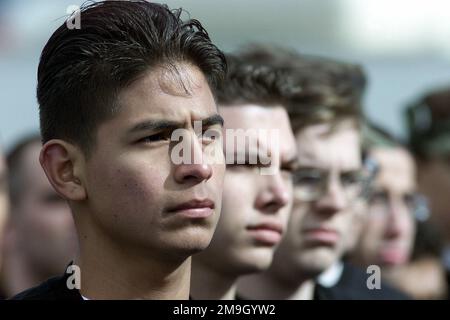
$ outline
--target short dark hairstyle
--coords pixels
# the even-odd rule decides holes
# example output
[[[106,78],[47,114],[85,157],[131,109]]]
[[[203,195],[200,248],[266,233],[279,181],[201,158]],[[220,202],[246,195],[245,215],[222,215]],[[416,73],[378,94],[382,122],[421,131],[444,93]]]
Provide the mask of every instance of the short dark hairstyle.
[[[55,138],[67,140],[80,146],[86,154],[94,144],[94,132],[99,123],[113,116],[118,111],[117,97],[120,92],[145,73],[155,67],[176,67],[176,63],[189,63],[198,67],[204,74],[213,92],[215,87],[225,77],[226,63],[224,55],[211,41],[208,34],[199,21],[192,19],[185,22],[181,20],[182,9],[171,10],[165,5],[151,3],[141,0],[135,1],[102,1],[84,6],[80,11],[80,29],[69,29],[65,22],[55,31],[43,49],[38,69],[37,96],[40,108],[40,124],[43,143]]]
[[[265,106],[281,104],[286,104],[284,93],[286,84],[285,70],[273,65],[256,63],[253,59],[249,58],[242,54],[226,54],[228,70],[226,79],[218,89],[216,96],[219,104],[223,106],[232,105],[253,104],[257,104]]]
[[[37,133],[32,133],[22,138],[11,148],[7,154],[6,159],[8,170],[8,179],[10,202],[13,207],[17,206],[20,201],[20,197],[24,194],[24,190],[26,189],[26,182],[24,177],[23,162],[23,158],[24,154],[29,147],[34,144],[40,144],[41,136]]]
[[[343,118],[351,118],[359,121],[362,113],[362,99],[367,80],[361,66],[321,57],[300,54],[289,48],[267,45],[253,44],[241,50],[238,55],[229,61],[229,76],[224,89],[219,95],[219,102],[239,102],[238,98],[252,103],[258,100],[266,100],[270,103],[279,102],[287,108],[294,130],[298,130],[307,125],[323,122],[335,122]]]
[[[411,149],[416,156],[423,160],[432,157],[442,158],[446,159],[450,154],[450,86],[448,86],[433,89],[427,92],[422,96],[407,106],[405,113],[405,117],[408,133],[408,141]]]

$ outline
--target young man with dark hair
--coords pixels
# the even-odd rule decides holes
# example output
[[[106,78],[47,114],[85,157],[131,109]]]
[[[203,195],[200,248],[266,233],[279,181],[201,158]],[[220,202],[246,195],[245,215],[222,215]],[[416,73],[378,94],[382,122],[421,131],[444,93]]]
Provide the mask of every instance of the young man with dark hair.
[[[77,291],[77,267],[71,266],[72,276],[53,279],[16,297],[22,299],[187,299],[189,295],[191,255],[208,247],[220,213],[223,178],[225,167],[220,141],[204,133],[209,130],[220,136],[223,119],[218,115],[213,93],[215,87],[224,76],[226,68],[225,57],[211,42],[206,32],[197,20],[183,22],[180,18],[181,10],[171,11],[165,6],[144,1],[103,1],[81,8],[81,29],[70,29],[64,24],[55,31],[43,50],[38,71],[38,97],[43,145],[39,160],[50,182],[58,193],[67,200],[72,211],[79,239],[80,255],[74,262],[79,268],[80,287]],[[174,149],[179,150],[179,140],[173,141],[173,133],[182,131],[181,139],[189,146],[181,149],[182,161],[175,161]],[[198,161],[187,161],[184,156],[193,156]],[[71,289],[66,285],[73,279]]]
[[[361,98],[365,85],[365,77],[359,66],[321,58],[279,52],[275,58],[277,64],[295,69],[294,76],[289,80],[297,90],[285,89],[289,92],[288,109],[298,148],[297,167],[293,175],[294,189],[293,193],[294,203],[286,234],[275,253],[273,262],[266,271],[239,279],[238,291],[243,297],[254,299],[354,299],[367,297],[362,290],[370,291],[366,286],[366,275],[364,271],[357,272],[339,262],[350,245],[355,217],[364,207],[364,194],[368,176],[363,167],[360,139]],[[340,287],[339,282],[356,279],[357,291],[348,292],[346,282]],[[325,272],[329,273],[327,279],[317,285],[316,278]],[[338,285],[338,291],[329,289]]]
[[[227,58],[229,69],[228,77],[218,92],[219,110],[225,121],[224,148],[227,160],[227,171],[225,175],[221,218],[210,245],[207,249],[193,258],[191,294],[194,299],[236,299],[236,287],[238,276],[261,271],[269,267],[274,251],[285,232],[292,202],[292,188],[291,173],[296,163],[296,145],[286,110],[285,99],[283,92],[286,78],[289,72],[269,65],[259,64],[238,54]],[[279,138],[274,144],[272,138]]]
[[[10,193],[10,218],[5,231],[4,258],[2,281],[4,294],[9,297],[38,284],[47,279],[60,273],[70,260],[76,256],[78,241],[72,216],[69,208],[65,200],[59,196],[50,184],[39,162],[39,155],[42,147],[40,135],[34,134],[23,138],[14,145],[7,155],[9,189]]]

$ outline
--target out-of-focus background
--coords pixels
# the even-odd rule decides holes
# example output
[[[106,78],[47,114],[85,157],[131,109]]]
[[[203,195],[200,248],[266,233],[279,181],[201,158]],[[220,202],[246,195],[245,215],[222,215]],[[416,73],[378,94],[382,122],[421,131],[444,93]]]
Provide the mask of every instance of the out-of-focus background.
[[[429,88],[450,83],[450,0],[310,0],[229,0],[225,1],[205,0],[167,0],[167,4],[172,8],[182,7],[193,17],[199,19],[204,25],[213,39],[223,50],[228,51],[250,42],[267,42],[294,47],[304,53],[319,54],[356,62],[364,65],[369,77],[369,85],[366,97],[366,114],[371,119],[400,137],[405,136],[405,127],[402,118],[402,111],[405,105],[416,98]],[[35,95],[36,73],[40,52],[53,31],[64,22],[67,9],[70,5],[80,5],[85,1],[73,0],[0,0],[0,128],[1,144],[8,147],[24,134],[38,129],[38,109]]]

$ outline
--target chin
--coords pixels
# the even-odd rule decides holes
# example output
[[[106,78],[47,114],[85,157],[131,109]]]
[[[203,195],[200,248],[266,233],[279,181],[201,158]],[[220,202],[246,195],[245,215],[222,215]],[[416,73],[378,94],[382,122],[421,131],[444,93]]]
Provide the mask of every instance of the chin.
[[[245,266],[246,273],[252,273],[261,272],[269,268],[272,262],[273,258],[273,250],[268,248],[255,248],[250,251],[243,253],[242,265]]]
[[[175,257],[182,260],[186,259],[203,251],[208,247],[204,242],[190,241],[183,243],[171,243],[166,245],[164,249],[168,254],[165,255]]]
[[[318,275],[330,267],[339,260],[339,257],[331,250],[327,248],[317,249],[304,255],[301,260],[301,265],[302,263],[304,269],[308,271],[308,273],[314,274]]]
[[[178,245],[188,251],[192,252],[192,254],[200,252],[206,249],[210,245],[212,238],[213,234],[213,230],[203,229],[199,230],[197,229],[195,230],[190,230],[183,234],[183,238],[177,241]]]

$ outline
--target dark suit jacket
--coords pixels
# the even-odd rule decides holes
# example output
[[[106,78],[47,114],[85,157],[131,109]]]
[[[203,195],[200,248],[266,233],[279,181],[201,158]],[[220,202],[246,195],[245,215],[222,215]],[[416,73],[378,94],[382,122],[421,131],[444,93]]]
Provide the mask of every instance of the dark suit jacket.
[[[82,301],[83,299],[78,289],[69,289],[67,285],[67,281],[71,273],[65,273],[61,276],[55,277],[50,279],[39,285],[22,292],[11,298],[13,300],[75,300]]]
[[[344,262],[344,266],[342,274],[336,285],[328,288],[317,284],[315,289],[314,296],[314,300],[410,300],[411,298],[406,295],[385,282],[381,281],[381,289],[371,289],[367,288],[367,279],[369,275],[361,269]]]

